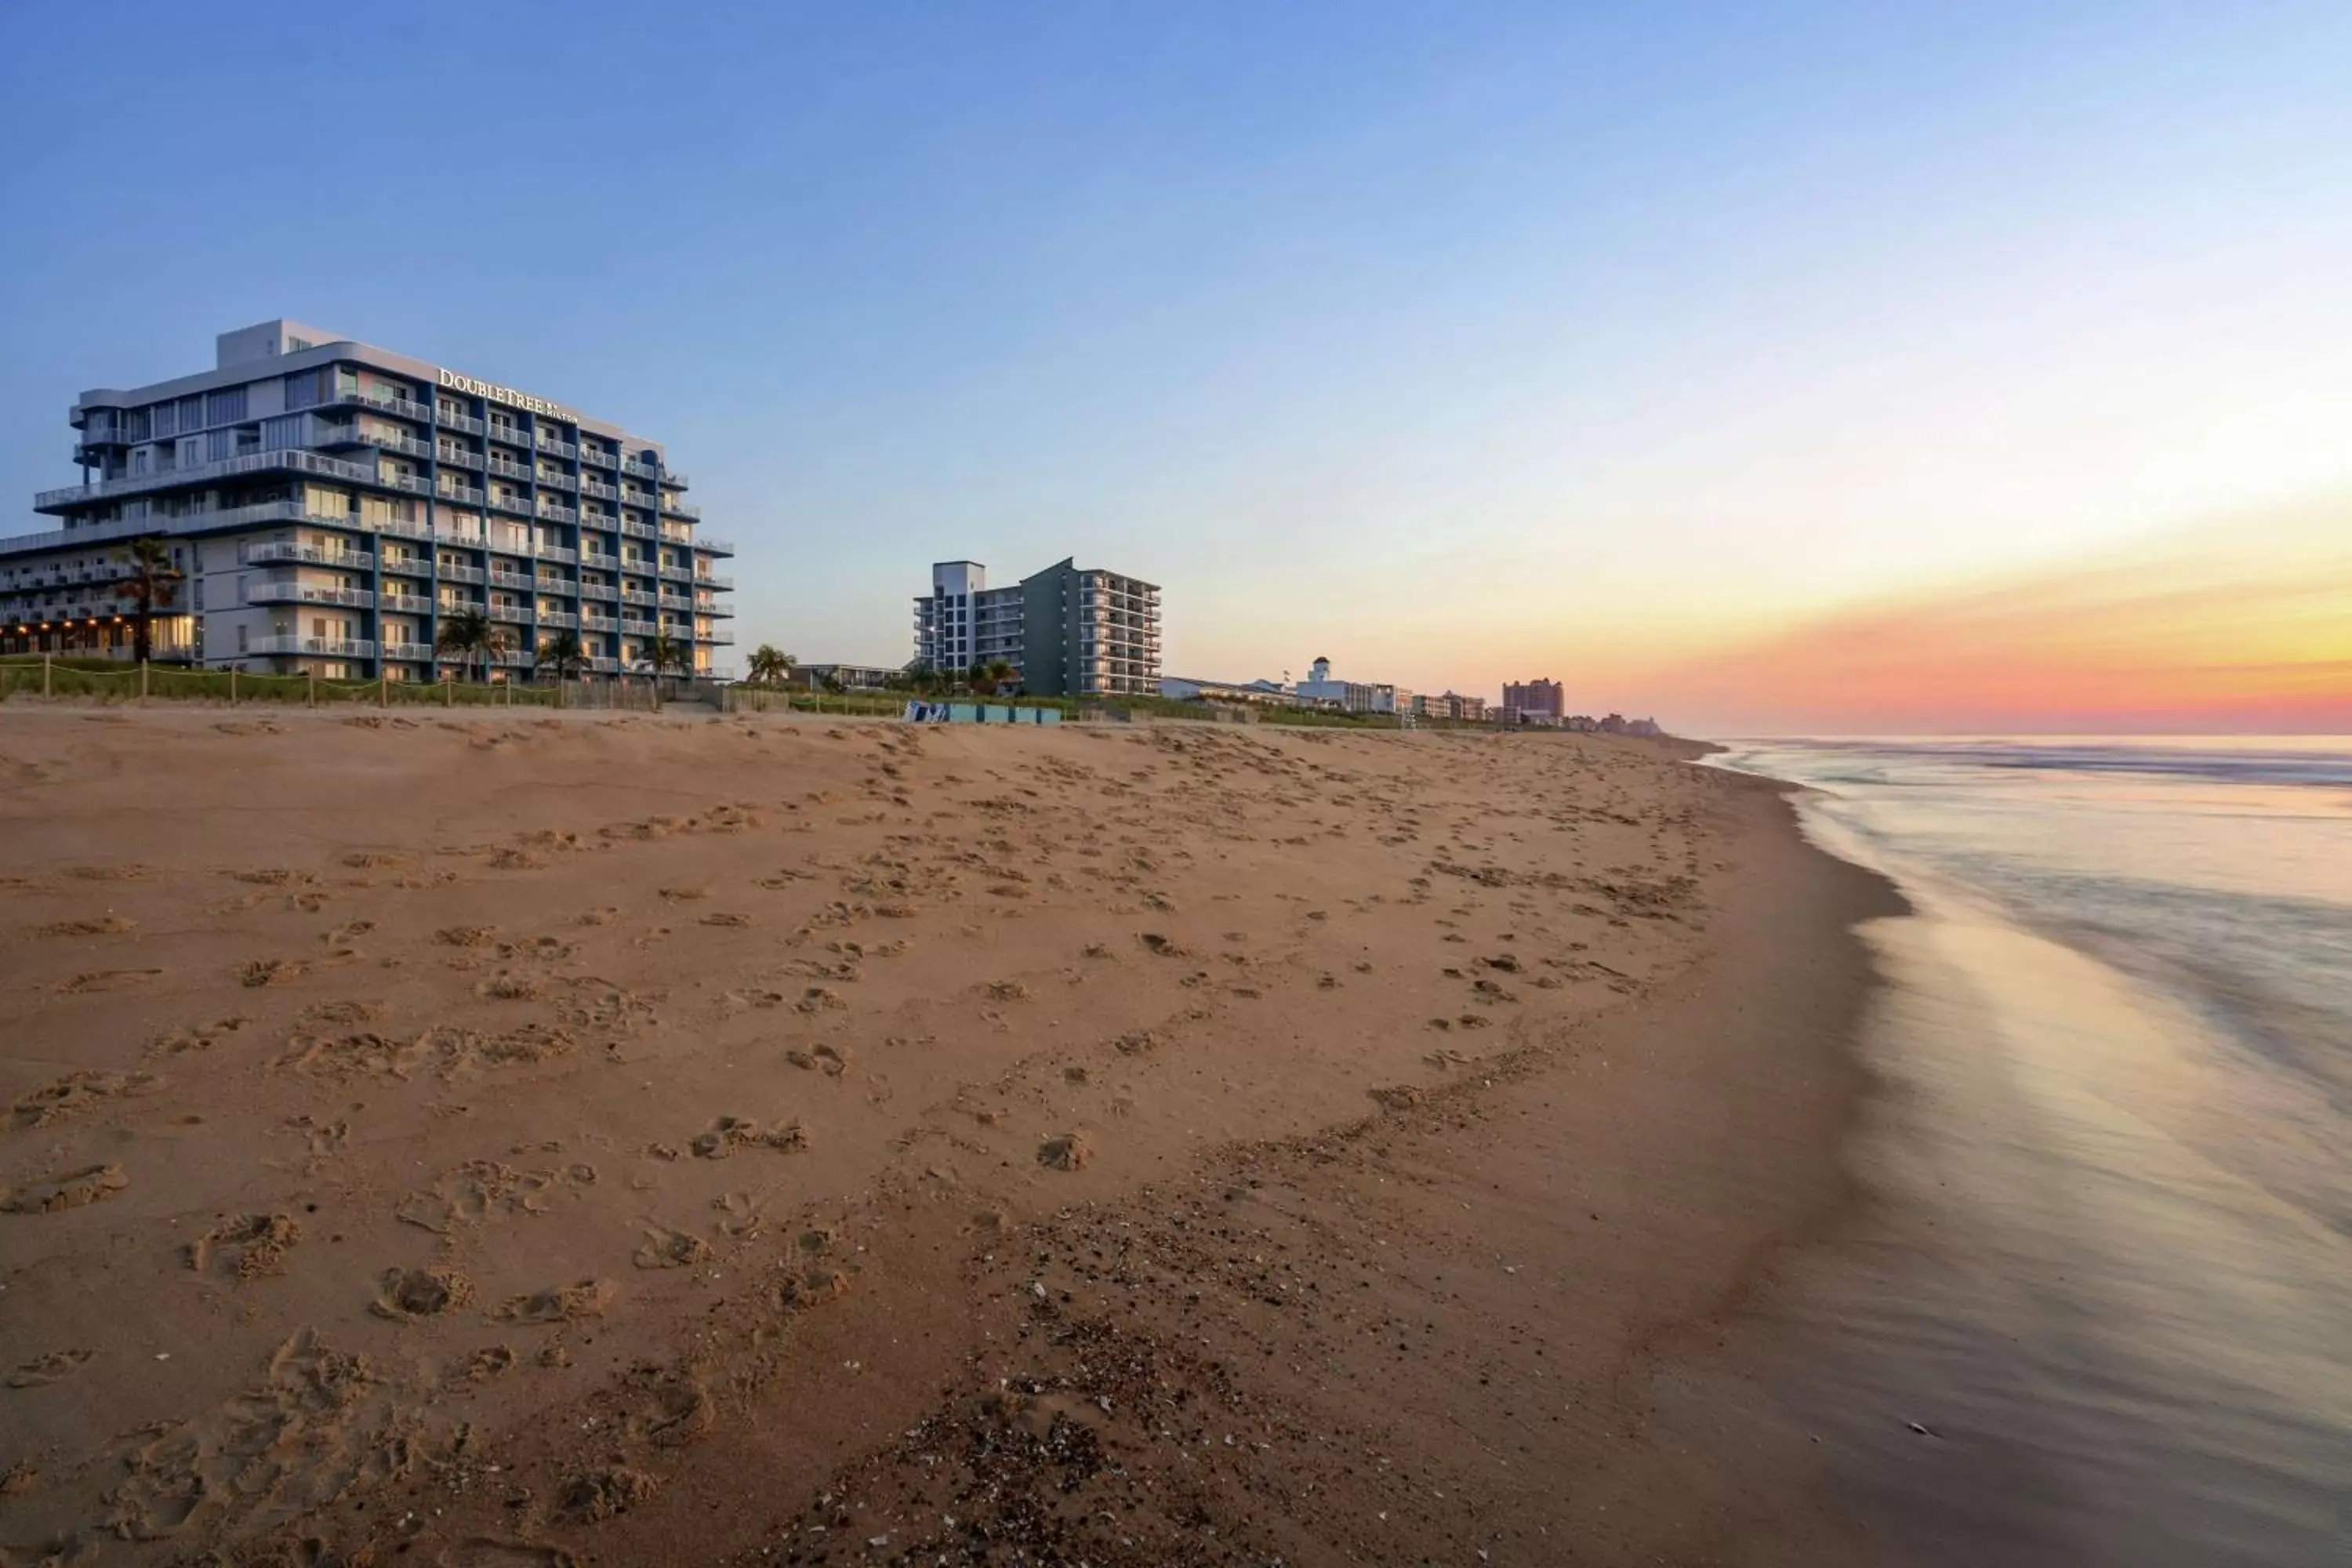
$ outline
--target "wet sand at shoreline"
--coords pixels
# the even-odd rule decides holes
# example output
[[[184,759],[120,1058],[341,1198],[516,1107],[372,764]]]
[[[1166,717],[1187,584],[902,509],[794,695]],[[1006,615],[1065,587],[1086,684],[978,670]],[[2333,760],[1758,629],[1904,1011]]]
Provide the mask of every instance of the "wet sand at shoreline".
[[[10,709],[0,714],[0,826],[9,854],[0,1280],[7,1329],[0,1541],[19,1560],[534,1563],[776,1561],[1840,1562],[1857,1546],[1818,1504],[1819,1448],[1765,1397],[1770,1348],[1744,1310],[1763,1271],[1845,1201],[1836,1147],[1861,1087],[1843,1044],[1871,972],[1848,926],[1891,905],[1882,884],[1802,845],[1768,785],[1682,764],[1677,748],[1594,737],[1353,734],[1191,726],[1002,731],[770,721]]]

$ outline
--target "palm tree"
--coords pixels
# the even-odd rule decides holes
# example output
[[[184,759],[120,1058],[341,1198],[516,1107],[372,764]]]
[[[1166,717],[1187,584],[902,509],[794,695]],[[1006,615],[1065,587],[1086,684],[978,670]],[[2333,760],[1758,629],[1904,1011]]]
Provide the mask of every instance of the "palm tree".
[[[778,685],[788,681],[798,662],[795,656],[780,651],[772,645],[762,644],[746,661],[746,674],[754,684]]]
[[[658,697],[661,675],[667,670],[688,671],[691,666],[691,646],[671,636],[667,628],[657,630],[644,641],[641,647],[642,659],[654,675]]]
[[[484,609],[469,606],[454,611],[442,618],[436,639],[436,653],[455,657],[462,668],[468,655],[478,659],[484,682],[488,681],[490,664],[508,651],[509,640],[505,628],[488,618]]]
[[[133,616],[134,654],[138,662],[146,663],[152,655],[152,617],[157,608],[171,605],[176,594],[175,585],[185,574],[172,563],[164,541],[157,535],[132,540],[121,560],[132,569],[127,591],[135,606]]]
[[[974,664],[970,678],[971,686],[976,694],[990,697],[1000,695],[1004,688],[1017,679],[1010,660],[1000,655]]]
[[[538,662],[541,668],[551,670],[560,682],[576,679],[588,658],[577,632],[563,628],[555,632],[541,642],[538,651]]]

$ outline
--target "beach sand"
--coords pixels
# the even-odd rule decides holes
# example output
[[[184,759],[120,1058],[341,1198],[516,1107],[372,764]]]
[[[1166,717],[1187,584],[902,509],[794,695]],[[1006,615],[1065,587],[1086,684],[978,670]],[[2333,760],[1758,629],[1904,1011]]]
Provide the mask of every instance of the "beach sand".
[[[1697,748],[1597,737],[1354,733],[1195,725],[1004,730],[795,720],[10,707],[0,714],[5,1129],[0,1139],[0,1542],[13,1561],[358,1563],[1087,1562],[1840,1563],[1864,1552],[1819,1502],[1819,1448],[1772,1401],[1775,1337],[1749,1308],[1778,1256],[1830,1222],[1850,1195],[1836,1148],[1862,1087],[1844,1044],[1871,973],[1849,926],[1889,906],[1883,885],[1803,846],[1769,785],[1684,763]]]

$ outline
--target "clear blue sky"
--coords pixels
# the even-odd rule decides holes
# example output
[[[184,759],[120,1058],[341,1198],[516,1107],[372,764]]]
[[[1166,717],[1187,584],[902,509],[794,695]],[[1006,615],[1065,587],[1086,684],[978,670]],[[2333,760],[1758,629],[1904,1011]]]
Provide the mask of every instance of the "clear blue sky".
[[[1643,663],[1874,595],[2352,482],[2352,5],[12,5],[0,22],[0,493],[19,498],[71,478],[64,409],[77,391],[198,369],[216,331],[282,313],[566,401],[666,440],[716,531],[738,541],[741,636],[814,658],[901,659],[929,561],[970,554],[1009,576],[1073,553],[1165,584],[1172,669],[1245,679],[1330,654],[1351,676],[1493,692],[1505,678],[1556,673],[1586,705],[1641,707]]]

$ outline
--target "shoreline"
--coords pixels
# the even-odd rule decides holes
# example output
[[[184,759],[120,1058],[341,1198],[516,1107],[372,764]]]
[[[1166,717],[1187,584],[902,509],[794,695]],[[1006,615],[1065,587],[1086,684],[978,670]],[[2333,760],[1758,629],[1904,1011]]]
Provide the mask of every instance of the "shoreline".
[[[368,1258],[438,1257],[475,1276],[475,1322],[510,1276],[603,1275],[620,1297],[598,1317],[498,1332],[496,1372],[451,1392],[476,1331],[400,1304],[373,1327],[314,1245],[288,1280],[160,1287],[365,1349],[369,1409],[412,1433],[424,1459],[341,1493],[331,1542],[488,1563],[496,1550],[646,1562],[956,1560],[1016,1546],[1098,1562],[1385,1559],[1840,1561],[1854,1542],[1819,1501],[1818,1450],[1770,1401],[1774,1341],[1752,1313],[1759,1283],[1853,1201],[1841,1144],[1866,1088],[1846,1039],[1874,979],[1853,924],[1893,901],[1885,883],[1805,843],[1780,785],[1666,761],[1685,748],[1590,740],[1155,734],[930,737],[786,722],[532,728],[468,720],[423,728],[432,767],[467,758],[481,775],[427,830],[477,834],[551,764],[600,770],[574,807],[599,836],[646,803],[617,752],[705,793],[761,789],[722,838],[614,839],[583,888],[664,885],[788,862],[777,891],[822,913],[883,846],[908,898],[948,890],[892,838],[1033,868],[1024,899],[991,906],[973,886],[891,928],[934,954],[918,973],[872,958],[877,931],[766,937],[677,967],[667,1002],[626,979],[632,947],[611,944],[600,981],[652,1004],[604,1052],[667,1065],[614,1099],[593,1057],[567,1054],[555,1105],[499,1100],[502,1067],[362,1075],[352,1122],[427,1173],[484,1138],[463,1128],[496,1100],[511,1171],[551,1113],[583,1129],[555,1141],[608,1173],[583,1188],[556,1173],[518,1226],[490,1212],[427,1237],[401,1227],[384,1176],[337,1180],[342,1149],[290,1170]],[[325,717],[258,734],[142,719],[107,722],[97,752],[171,753],[187,807],[202,810],[215,752],[264,801],[308,742],[346,766],[407,768],[382,731]],[[782,1093],[813,1153],[646,1164],[628,1151],[715,1069],[755,1118]],[[194,1222],[107,1203],[0,1232],[12,1301],[68,1301],[74,1250],[30,1259],[15,1244]],[[423,982],[446,966],[477,996],[522,985],[520,951],[487,962],[428,939],[436,912],[352,939],[341,975],[373,960]],[[371,905],[436,862],[413,845],[354,849],[353,816],[404,793],[322,807],[320,865],[405,858],[396,881],[306,874],[325,902]],[[451,882],[396,895],[516,916],[497,868],[573,880],[562,849],[458,850]],[[125,1500],[116,1452],[95,1450],[0,1508],[12,1548],[34,1517],[69,1530],[73,1490]],[[694,1003],[742,965],[796,968],[852,1015]],[[172,1519],[150,1506],[160,1545],[301,1534],[321,1516]],[[145,870],[103,888],[185,917],[199,874],[117,837]],[[140,1150],[157,1106],[129,1100],[73,1130]],[[1082,957],[1079,938],[1134,927],[1194,957]],[[618,921],[663,952],[710,895]],[[249,1054],[227,1080],[273,1116],[299,1099]],[[1158,863],[1089,899],[1087,844]],[[779,1030],[836,1051],[798,1069],[748,1066]],[[1077,837],[1019,796],[1056,781]],[[53,819],[50,858],[65,868],[91,845]],[[777,812],[777,764],[822,786]],[[443,1390],[407,1405],[387,1397],[408,1368]],[[37,809],[55,773],[21,781],[10,810]],[[77,892],[62,868],[36,878],[35,903]],[[116,765],[95,798],[153,788]],[[237,824],[222,817],[208,858],[236,853]],[[472,1439],[452,1451],[447,1422],[473,1408]],[[89,731],[59,715],[38,719],[63,743]],[[657,1267],[614,1275],[614,1245]]]

